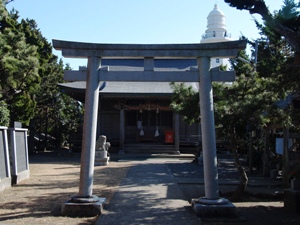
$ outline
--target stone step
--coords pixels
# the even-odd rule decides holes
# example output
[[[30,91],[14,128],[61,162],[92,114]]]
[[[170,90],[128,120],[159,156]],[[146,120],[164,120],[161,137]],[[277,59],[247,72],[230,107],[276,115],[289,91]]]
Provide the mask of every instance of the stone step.
[[[128,144],[130,145],[125,145],[125,146],[123,150],[124,153],[139,154],[153,154],[162,153],[175,154],[175,146],[173,145],[165,145],[153,144],[149,145],[143,144]]]

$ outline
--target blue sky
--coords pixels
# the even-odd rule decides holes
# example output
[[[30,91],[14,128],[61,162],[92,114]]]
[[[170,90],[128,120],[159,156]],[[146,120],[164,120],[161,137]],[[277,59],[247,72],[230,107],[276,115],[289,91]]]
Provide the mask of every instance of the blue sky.
[[[233,39],[238,39],[242,34],[248,38],[255,39],[259,36],[251,15],[246,11],[240,11],[228,6],[223,0],[111,0],[15,0],[7,5],[8,10],[14,8],[19,11],[20,17],[34,19],[37,23],[43,35],[50,42],[54,39],[73,41],[101,43],[141,43],[146,44],[177,43],[199,43],[206,29],[208,13],[214,8],[214,4],[218,4],[219,8],[226,16],[227,29]],[[86,65],[86,59],[73,59],[63,58],[64,63],[69,63],[73,69],[78,69],[78,66]],[[265,0],[271,12],[280,9],[284,0]],[[60,52],[53,50],[55,54],[61,57]],[[254,17],[260,19],[258,15]]]

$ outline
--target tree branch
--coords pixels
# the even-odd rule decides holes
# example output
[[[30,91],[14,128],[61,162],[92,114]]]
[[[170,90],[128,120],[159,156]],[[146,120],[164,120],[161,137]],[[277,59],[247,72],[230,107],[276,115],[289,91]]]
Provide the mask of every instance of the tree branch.
[[[14,1],[15,0],[8,0],[5,2],[5,6],[6,5]]]

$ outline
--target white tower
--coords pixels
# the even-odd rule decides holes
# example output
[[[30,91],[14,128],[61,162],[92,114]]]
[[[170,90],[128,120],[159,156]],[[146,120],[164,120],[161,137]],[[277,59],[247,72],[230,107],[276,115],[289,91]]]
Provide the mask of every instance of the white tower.
[[[215,4],[213,9],[209,14],[207,18],[207,29],[202,37],[201,43],[206,43],[221,42],[230,41],[232,40],[229,33],[227,32],[224,13],[220,10],[219,9],[217,4]],[[222,65],[228,65],[228,59],[218,58],[212,58],[211,61],[211,68],[213,68]]]

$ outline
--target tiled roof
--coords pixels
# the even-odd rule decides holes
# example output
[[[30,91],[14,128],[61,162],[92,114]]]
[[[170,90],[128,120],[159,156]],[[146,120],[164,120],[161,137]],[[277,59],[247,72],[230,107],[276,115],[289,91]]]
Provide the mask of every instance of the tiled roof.
[[[100,95],[115,94],[121,93],[128,94],[170,94],[173,92],[171,88],[169,83],[165,82],[111,82],[105,82],[104,88],[100,91]],[[68,89],[67,92],[71,92],[72,90],[75,92],[81,92],[85,91],[86,86],[86,82],[78,82],[62,83],[58,85],[64,89]],[[194,85],[194,83],[186,83],[189,85]],[[99,84],[102,85],[103,83]]]

